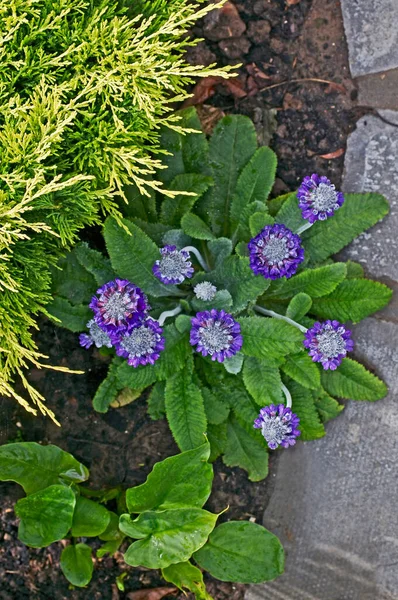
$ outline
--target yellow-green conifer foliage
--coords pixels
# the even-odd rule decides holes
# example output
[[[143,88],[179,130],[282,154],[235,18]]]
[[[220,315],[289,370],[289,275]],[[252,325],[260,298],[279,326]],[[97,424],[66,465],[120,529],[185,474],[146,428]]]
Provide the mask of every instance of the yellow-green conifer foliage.
[[[50,267],[56,263],[61,253],[76,241],[80,228],[99,222],[105,213],[117,214],[115,197],[122,194],[123,186],[134,183],[144,195],[149,186],[159,190],[162,184],[153,176],[162,165],[159,144],[159,125],[178,129],[178,117],[171,111],[170,102],[186,98],[186,85],[196,76],[226,75],[225,71],[188,65],[183,58],[186,48],[194,43],[186,34],[194,22],[210,10],[224,3],[202,7],[187,0],[131,0],[124,5],[114,0],[0,0],[0,394],[14,396],[27,410],[36,413],[37,409],[55,418],[39,394],[27,381],[23,369],[32,365],[41,366],[42,359],[32,338],[36,315],[46,312],[45,307],[50,299]],[[19,376],[29,393],[29,400],[23,398],[14,391],[14,376]]]

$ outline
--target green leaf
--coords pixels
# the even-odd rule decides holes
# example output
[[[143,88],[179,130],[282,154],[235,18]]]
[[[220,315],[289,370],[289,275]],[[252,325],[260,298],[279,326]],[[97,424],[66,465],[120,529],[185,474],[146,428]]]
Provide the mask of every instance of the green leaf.
[[[192,349],[189,343],[189,335],[185,332],[178,331],[174,324],[164,326],[163,331],[163,336],[165,340],[165,349],[161,352],[160,357],[156,362],[154,367],[156,374],[158,380],[162,380],[167,379],[185,366],[187,358],[192,355]]]
[[[188,212],[182,217],[181,222],[181,227],[185,234],[195,239],[204,240],[211,240],[215,239],[215,237],[208,226],[201,218],[196,215],[192,213]]]
[[[250,216],[249,221],[249,227],[251,236],[255,236],[266,226],[274,224],[274,219],[268,213],[262,212],[256,212]]]
[[[124,556],[125,562],[132,566],[139,566],[154,569],[164,568],[172,564],[187,561],[195,551],[204,545],[210,533],[214,528],[218,516],[199,508],[180,508],[172,510],[154,511],[148,511],[140,514],[134,521],[130,516],[125,514],[120,516],[120,529],[128,536],[139,540],[130,545]]]
[[[213,462],[224,452],[227,440],[227,425],[225,422],[219,425],[215,425],[209,424],[207,432],[208,439],[210,443],[211,449],[209,460],[209,462]]]
[[[119,202],[119,206],[122,214],[128,218],[138,218],[144,221],[155,221],[158,219],[156,207],[156,194],[154,189],[148,186],[146,188],[147,195],[143,195],[135,184],[130,184],[132,185],[125,186],[123,190],[128,201],[127,205],[122,198]]]
[[[174,226],[179,226],[183,216],[190,212],[196,202],[207,190],[213,183],[213,179],[207,176],[193,173],[186,173],[175,176],[168,189],[175,191],[185,191],[195,193],[191,196],[180,194],[173,197],[165,197],[161,206],[161,210],[160,221],[166,224]]]
[[[276,216],[278,212],[286,201],[292,196],[296,197],[296,192],[291,193],[290,191],[289,193],[287,193],[271,199],[267,202],[269,211],[272,216]]]
[[[179,249],[181,249],[188,245],[192,245],[192,238],[184,233],[182,229],[176,229],[174,228],[164,233],[162,240],[162,245],[175,245]]]
[[[126,495],[127,506],[130,513],[141,513],[148,510],[162,510],[183,507],[194,507],[199,508],[203,506],[210,495],[213,477],[213,467],[207,463],[210,453],[210,446],[207,442],[196,448],[168,458],[155,464],[145,483],[127,490]]]
[[[113,268],[119,277],[127,279],[143,289],[146,293],[156,297],[172,295],[176,293],[176,288],[172,285],[165,285],[153,275],[152,268],[156,260],[160,259],[160,253],[159,249],[153,241],[136,225],[132,222],[122,218],[122,223],[124,227],[121,227],[113,217],[108,217],[105,222],[104,231],[104,235],[107,248]]]
[[[162,570],[162,577],[168,582],[176,586],[177,588],[185,593],[185,589],[191,592],[195,595],[195,600],[213,600],[211,596],[207,593],[203,578],[202,572],[196,567],[189,562],[183,562],[172,565]]]
[[[220,310],[223,309],[227,311],[233,305],[233,300],[231,295],[228,290],[223,289],[216,292],[215,297],[210,301],[205,301],[194,297],[191,302],[192,307],[196,312],[214,309]]]
[[[242,353],[258,358],[277,358],[290,353],[299,352],[302,348],[303,334],[295,327],[284,321],[272,318],[260,317],[247,317],[239,320],[241,327],[241,332],[243,339]]]
[[[231,374],[236,375],[240,373],[242,369],[244,360],[244,356],[239,352],[238,353],[231,357],[224,360],[223,365],[227,372]]]
[[[156,383],[153,387],[151,392],[148,398],[148,414],[152,420],[159,420],[165,418],[165,382],[161,381]]]
[[[91,547],[83,543],[79,543],[70,545],[64,548],[61,554],[60,563],[61,570],[68,581],[73,585],[79,587],[84,587],[91,581],[93,570],[92,551]]]
[[[267,205],[263,203],[258,201],[254,201],[244,208],[242,212],[238,228],[233,236],[234,239],[238,239],[246,243],[253,237],[251,233],[250,226],[250,220],[253,215],[260,213],[264,215],[263,220],[267,219],[269,224],[271,224],[274,222],[273,217],[268,214]]]
[[[99,538],[104,541],[111,541],[118,540],[121,535],[119,528],[119,515],[111,511],[108,511],[109,517],[109,521],[107,526],[105,530],[99,534]]]
[[[207,427],[207,423],[202,394],[199,388],[192,382],[192,374],[187,368],[178,372],[167,380],[165,392],[165,400],[166,414],[169,425],[174,438],[179,447],[182,451],[194,448],[203,444],[204,436]]]
[[[312,304],[312,300],[310,296],[306,293],[300,292],[293,297],[288,306],[286,312],[286,316],[291,319],[297,322],[304,316],[308,313],[311,308]]]
[[[236,254],[240,257],[244,258],[249,256],[249,250],[248,252],[247,242],[240,242],[236,245],[235,250]]]
[[[247,205],[254,201],[259,201],[265,203],[274,184],[277,162],[276,154],[269,147],[260,147],[255,152],[249,161],[243,169],[238,179],[236,189],[231,204],[230,214],[232,227],[236,228],[239,224],[242,211]]]
[[[284,200],[281,207],[278,211],[275,216],[275,222],[283,224],[294,232],[307,223],[307,221],[302,218],[301,210],[298,205],[297,191],[292,192],[283,196]]]
[[[50,486],[33,493],[26,497],[19,500],[15,506],[15,511],[16,515],[20,520],[18,535],[19,539],[25,544],[32,547],[45,547],[56,541],[63,539],[67,534],[72,524],[73,514],[76,500],[75,495],[72,489],[63,485],[50,485]]]
[[[75,333],[85,331],[87,323],[92,319],[93,314],[90,308],[86,305],[81,304],[75,305],[71,304],[67,299],[55,296],[50,304],[45,307],[51,317],[53,317],[63,327]]]
[[[188,333],[186,332],[190,331],[191,327],[192,316],[190,316],[185,314],[181,314],[176,317],[175,322],[175,326],[178,332],[181,334]]]
[[[243,380],[247,390],[259,406],[263,407],[272,404],[278,404],[283,401],[283,397],[281,387],[281,379],[278,366],[269,360],[251,357],[247,357],[243,369]]]
[[[294,381],[290,381],[287,386],[292,396],[292,411],[299,417],[300,421],[298,428],[301,432],[300,440],[304,441],[308,441],[322,438],[325,434],[324,427],[320,420],[311,392],[296,382]]]
[[[215,183],[211,191],[210,204],[210,212],[213,231],[227,235],[229,231],[230,211],[232,201],[235,191],[239,173],[255,152],[257,148],[256,134],[253,124],[249,118],[241,115],[229,115],[219,121],[209,142],[209,159]]]
[[[202,387],[201,391],[203,396],[205,411],[208,423],[216,425],[224,422],[228,417],[230,410],[230,408],[226,401],[223,398],[221,393],[217,390],[218,393],[214,393],[210,389],[206,387]]]
[[[220,525],[211,533],[208,541],[194,556],[195,561],[218,580],[242,583],[260,583],[274,579],[284,572],[284,550],[278,538],[260,525],[246,521],[231,521]]]
[[[282,370],[290,377],[306,388],[311,389],[319,388],[321,384],[320,379],[320,374],[318,366],[314,363],[308,353],[304,351],[296,354],[291,354],[286,357],[286,360],[282,366]]]
[[[346,279],[359,279],[363,277],[364,277],[364,270],[361,264],[350,260],[349,259],[346,263],[347,273]]]
[[[303,233],[302,237],[305,250],[314,262],[321,261],[338,252],[361,233],[374,225],[389,212],[389,205],[387,201],[382,195],[373,192],[361,194],[345,194],[345,201],[343,205],[335,214],[332,219],[323,222],[318,221],[309,229]]]
[[[75,249],[76,256],[79,262],[95,279],[98,286],[101,286],[115,278],[115,274],[111,266],[110,260],[97,251],[98,250],[91,249],[87,243],[84,242],[77,245]]]
[[[127,361],[125,361],[117,367],[116,373],[116,377],[119,388],[128,387],[132,389],[144,389],[156,381],[156,372],[154,366],[150,365],[135,367],[128,365]]]
[[[207,245],[211,256],[213,260],[214,267],[216,268],[223,264],[224,260],[232,254],[233,247],[232,242],[229,238],[222,237],[214,240],[209,241]]]
[[[321,395],[315,398],[314,402],[320,416],[322,422],[325,423],[334,418],[337,417],[344,408],[344,405],[339,404],[335,399],[330,396],[325,392],[322,391]]]
[[[73,519],[71,533],[73,537],[94,537],[99,535],[104,532],[108,525],[110,520],[110,513],[105,507],[98,503],[81,496],[77,498]]]
[[[227,441],[223,458],[224,463],[230,467],[240,467],[246,470],[251,481],[259,481],[265,478],[268,474],[268,454],[265,444],[260,432],[256,439],[246,431],[246,430],[238,421],[235,417],[231,417],[228,423],[227,434]]]
[[[13,481],[21,485],[27,495],[34,493],[51,485],[61,483],[67,485],[71,483],[80,483],[88,479],[89,473],[87,468],[79,462],[70,454],[53,445],[42,446],[34,442],[18,442],[0,446],[0,481]]]
[[[366,279],[350,279],[342,282],[329,296],[315,299],[313,305],[311,312],[322,318],[332,319],[336,319],[343,322],[350,320],[356,323],[373,313],[378,311],[388,304],[392,296],[392,290],[384,284]]]
[[[150,223],[137,218],[135,218],[131,221],[138,226],[150,239],[154,241],[156,245],[160,247],[164,245],[164,238],[171,229],[171,226],[165,225],[158,222],[154,223]]]
[[[349,358],[344,358],[337,370],[333,371],[328,370],[322,373],[322,385],[329,394],[342,398],[354,400],[364,400],[375,401],[384,397],[387,393],[387,388],[383,381],[371,373],[361,364]]]
[[[52,269],[52,291],[54,295],[63,297],[73,304],[88,304],[90,301],[98,286],[95,279],[79,262],[76,251],[75,250],[68,253],[65,258],[60,259],[57,266],[60,267]]]
[[[108,541],[99,548],[96,553],[97,558],[101,558],[108,554],[111,556],[115,554],[119,549],[125,537],[121,532],[119,539]]]
[[[289,298],[299,293],[304,292],[313,298],[317,298],[329,294],[345,279],[346,273],[346,267],[344,263],[334,263],[334,264],[312,269],[308,269],[288,279],[280,280],[274,283],[269,293],[273,296],[280,298]]]
[[[118,376],[118,372],[120,361],[115,358],[109,365],[107,376],[101,383],[97,389],[93,401],[93,408],[98,412],[103,413],[107,412],[112,402],[114,402],[120,390],[124,387],[120,382]]]

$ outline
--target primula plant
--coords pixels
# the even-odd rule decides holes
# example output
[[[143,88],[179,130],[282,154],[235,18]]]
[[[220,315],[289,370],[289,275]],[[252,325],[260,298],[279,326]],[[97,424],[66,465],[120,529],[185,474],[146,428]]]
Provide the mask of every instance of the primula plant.
[[[179,195],[172,199],[156,193],[144,199],[135,188],[128,191],[132,199],[122,224],[109,217],[103,231],[109,258],[81,243],[68,257],[54,280],[55,298],[50,310],[64,326],[81,333],[80,342],[87,348],[95,346],[113,355],[107,378],[100,385],[94,399],[94,409],[104,413],[124,389],[129,387],[131,400],[148,388],[148,411],[153,419],[166,417],[176,442],[183,451],[199,446],[206,431],[211,447],[211,461],[221,454],[226,465],[243,467],[254,482],[267,476],[267,451],[294,445],[298,439],[314,440],[325,435],[324,424],[344,409],[336,398],[374,401],[386,395],[386,385],[348,354],[355,348],[350,327],[387,304],[392,294],[388,286],[366,279],[360,263],[335,261],[330,257],[389,212],[386,200],[376,193],[342,195],[326,177],[306,176],[298,191],[268,200],[274,180],[277,158],[269,148],[257,146],[253,123],[244,116],[227,116],[219,122],[209,142],[202,133],[181,134],[164,130],[162,140],[164,149],[171,153],[167,158],[168,170],[160,174],[171,188],[192,192],[193,196]],[[194,109],[183,112],[183,123],[190,129],[201,129]]]
[[[284,571],[284,552],[278,538],[258,524],[244,521],[229,521],[216,525],[219,516],[202,508],[210,495],[213,477],[213,468],[208,462],[210,447],[207,441],[196,448],[166,459],[156,464],[144,484],[123,491],[120,487],[103,491],[95,491],[83,485],[89,476],[88,470],[71,455],[55,446],[42,446],[32,442],[13,443],[0,447],[0,480],[15,481],[23,487],[26,495],[15,504],[15,512],[19,520],[18,538],[27,545],[36,548],[45,547],[60,540],[68,540],[61,554],[60,565],[65,576],[73,586],[85,586],[90,582],[93,571],[93,550],[86,538],[98,537],[103,543],[96,553],[97,559],[122,551],[127,565],[161,570],[164,579],[184,591],[191,591],[198,600],[212,600],[204,585],[202,569],[223,581],[257,583],[273,579]]]

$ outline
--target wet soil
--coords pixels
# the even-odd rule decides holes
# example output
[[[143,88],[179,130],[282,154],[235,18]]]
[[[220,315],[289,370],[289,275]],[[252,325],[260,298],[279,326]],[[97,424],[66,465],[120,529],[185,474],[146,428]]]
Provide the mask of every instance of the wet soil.
[[[340,8],[338,0],[240,0],[226,5],[218,17],[209,16],[193,30],[193,35],[205,38],[189,57],[192,62],[231,64],[241,63],[233,86],[211,80],[193,90],[205,127],[209,130],[223,113],[244,113],[254,120],[260,141],[271,144],[280,159],[274,193],[279,194],[294,188],[305,175],[314,172],[327,175],[338,185],[341,179],[346,138],[361,113],[355,105],[356,91],[350,78]],[[84,376],[32,369],[28,378],[42,393],[62,424],[61,429],[45,417],[34,418],[8,399],[0,400],[0,443],[22,440],[56,444],[72,454],[90,468],[90,485],[97,489],[122,484],[127,487],[142,483],[155,462],[179,452],[164,421],[151,421],[147,415],[144,397],[125,407],[111,410],[103,415],[93,412],[91,401],[96,389],[106,374],[108,360],[96,352],[81,349],[76,336],[43,320],[37,339],[41,350],[48,355],[50,363],[84,371]],[[0,483],[0,600],[38,599],[67,599],[138,600],[133,592],[164,585],[159,572],[130,568],[124,564],[121,554],[96,561],[92,582],[87,589],[72,589],[58,568],[62,542],[45,549],[28,549],[17,540],[17,523],[12,506],[23,493],[16,484]],[[262,515],[272,491],[277,455],[271,457],[269,479],[259,483],[250,483],[242,470],[226,468],[220,461],[216,461],[213,492],[208,508],[218,512],[229,505],[229,511],[222,519],[251,519],[261,523]],[[243,600],[245,586],[217,582],[208,577],[208,589],[216,600]],[[118,589],[115,579],[126,571],[125,592]],[[181,594],[164,597],[183,598]]]

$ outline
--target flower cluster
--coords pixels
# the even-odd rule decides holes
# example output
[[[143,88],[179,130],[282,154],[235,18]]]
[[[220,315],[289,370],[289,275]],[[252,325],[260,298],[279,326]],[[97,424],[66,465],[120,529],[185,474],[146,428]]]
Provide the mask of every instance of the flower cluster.
[[[299,206],[302,211],[302,215],[304,219],[308,220],[311,224],[318,220],[325,220],[329,217],[333,216],[335,211],[339,209],[344,202],[344,197],[342,193],[337,191],[334,186],[327,177],[314,174],[313,175],[305,177],[298,191]]]
[[[261,409],[258,417],[254,422],[254,428],[261,429],[261,432],[267,443],[269,448],[273,450],[281,446],[285,448],[295,445],[296,439],[301,433],[297,428],[300,420],[292,411],[290,407],[286,407],[282,404],[276,405],[273,404]]]
[[[213,309],[210,311],[199,312],[192,320],[192,326],[190,336],[190,341],[191,345],[196,347],[196,350],[204,356],[210,356],[213,361],[224,362],[224,360],[233,356],[241,349],[243,342],[240,325],[231,315],[222,310]]]
[[[268,279],[277,279],[284,276],[289,278],[296,273],[298,266],[304,261],[304,251],[301,245],[300,237],[285,226],[281,224],[276,224],[271,226],[265,226],[258,235],[251,240],[248,245],[250,260],[250,267],[256,275],[261,275]]]
[[[194,272],[190,258],[189,252],[184,250],[179,250],[173,245],[167,245],[161,249],[160,248],[161,259],[157,260],[153,266],[153,273],[161,282],[167,285],[172,284],[182,284],[186,278],[191,278]]]
[[[316,322],[311,329],[307,330],[303,344],[309,350],[309,354],[314,362],[320,362],[325,370],[335,370],[341,363],[347,352],[352,351],[354,347],[354,343],[351,337],[351,331],[346,328],[336,320],[328,320],[322,323]]]

